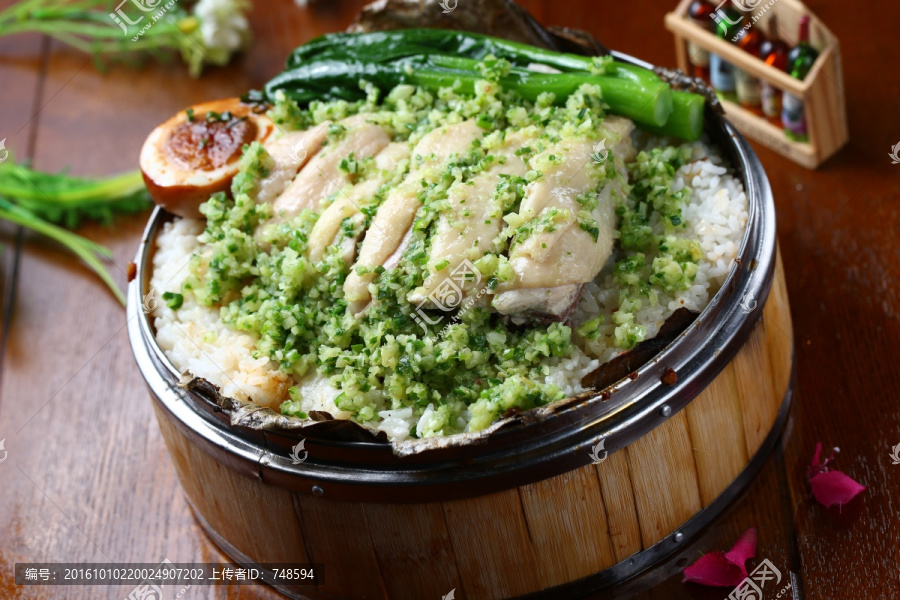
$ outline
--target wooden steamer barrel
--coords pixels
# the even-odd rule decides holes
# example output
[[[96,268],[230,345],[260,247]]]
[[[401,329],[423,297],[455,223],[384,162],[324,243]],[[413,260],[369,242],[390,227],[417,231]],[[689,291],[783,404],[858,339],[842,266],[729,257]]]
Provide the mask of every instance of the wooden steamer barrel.
[[[741,174],[750,203],[750,216],[738,263],[724,286],[694,323],[654,359],[602,394],[598,391],[543,416],[495,433],[484,444],[443,448],[398,458],[387,444],[306,438],[307,461],[292,465],[289,448],[300,439],[283,433],[234,426],[196,395],[178,387],[179,376],[157,346],[141,301],[147,291],[153,241],[166,213],[154,212],[138,253],[139,276],[129,285],[128,327],[136,359],[151,392],[161,431],[193,510],[208,534],[238,563],[317,563],[323,565],[319,585],[293,586],[269,581],[294,598],[441,598],[453,589],[460,598],[504,598],[535,595],[569,597],[623,580],[671,553],[726,507],[760,465],[779,435],[789,405],[792,369],[792,329],[783,271],[776,247],[774,207],[766,175],[751,148],[731,125],[708,113],[707,132]],[[619,54],[618,59],[646,65]]]

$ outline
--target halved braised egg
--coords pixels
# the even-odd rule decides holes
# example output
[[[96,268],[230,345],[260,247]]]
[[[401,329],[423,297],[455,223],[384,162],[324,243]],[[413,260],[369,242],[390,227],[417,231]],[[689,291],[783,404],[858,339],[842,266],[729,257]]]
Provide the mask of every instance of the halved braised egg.
[[[254,112],[255,106],[243,103],[237,98],[229,98],[195,105],[171,118],[154,129],[143,145],[140,156],[140,166],[148,191],[155,202],[176,215],[191,218],[201,218],[199,207],[211,194],[228,189],[236,173],[243,145],[255,141],[264,142],[273,134],[274,125],[265,115]]]

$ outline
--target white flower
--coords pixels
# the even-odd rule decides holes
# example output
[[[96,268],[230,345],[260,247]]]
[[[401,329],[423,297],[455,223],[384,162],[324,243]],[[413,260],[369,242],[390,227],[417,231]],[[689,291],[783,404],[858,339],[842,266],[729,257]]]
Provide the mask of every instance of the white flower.
[[[242,0],[200,0],[193,9],[194,14],[200,22],[200,32],[204,46],[212,52],[220,52],[228,55],[241,49],[247,41],[249,32],[249,25],[244,13],[247,4]]]
[[[179,21],[178,26],[184,35],[179,37],[179,48],[192,76],[196,77],[200,75],[204,64],[225,65],[229,62],[233,54],[245,48],[251,39],[249,24],[244,14],[250,6],[247,0],[200,0],[194,7],[192,13]]]

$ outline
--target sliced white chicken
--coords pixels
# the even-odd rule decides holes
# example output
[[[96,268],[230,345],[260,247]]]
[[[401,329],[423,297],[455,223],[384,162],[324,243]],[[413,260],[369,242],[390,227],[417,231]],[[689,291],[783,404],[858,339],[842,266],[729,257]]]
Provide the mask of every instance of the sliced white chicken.
[[[581,208],[577,198],[582,194],[591,193],[596,186],[596,180],[590,175],[594,143],[588,140],[566,140],[546,150],[536,160],[546,159],[554,155],[561,163],[545,170],[543,178],[528,185],[518,214],[533,223],[544,223],[524,240],[514,240],[514,245],[510,255],[511,259],[527,257],[536,261],[544,261],[561,238],[568,235],[571,227],[576,224],[577,214]]]
[[[446,164],[452,156],[457,156],[468,150],[473,142],[481,137],[483,132],[473,120],[441,127],[425,135],[418,143],[413,152],[411,172],[399,186],[390,192],[384,203],[380,206],[367,232],[356,264],[344,284],[345,297],[350,304],[350,310],[357,314],[367,305],[371,297],[368,287],[375,277],[374,268],[385,265],[393,255],[397,262],[412,238],[408,234],[421,203],[417,195],[424,182],[434,182],[442,173],[440,167]],[[356,267],[362,267],[369,272],[361,274],[356,273]]]
[[[410,226],[406,231],[403,237],[392,254],[385,259],[382,266],[386,269],[392,269],[398,267],[403,255],[408,248],[412,241],[412,229]]]
[[[503,207],[499,205],[495,196],[502,176],[523,176],[529,167],[516,152],[536,141],[528,134],[520,131],[508,133],[502,147],[490,153],[498,158],[494,164],[468,181],[454,183],[448,192],[449,208],[441,214],[432,238],[428,277],[424,285],[410,293],[407,299],[413,303],[427,302],[432,295],[444,286],[453,284],[444,282],[450,278],[463,293],[460,298],[481,283],[476,277],[453,277],[458,267],[466,260],[474,262],[489,252],[496,251],[492,244],[503,228]]]
[[[367,198],[371,198],[379,188],[379,183],[373,179],[356,185],[347,191],[347,195],[340,195],[322,212],[310,234],[308,245],[308,253],[310,261],[315,262],[322,260],[328,247],[334,244],[340,234],[341,226],[345,219],[354,217],[360,213],[360,203],[365,203]]]
[[[603,146],[584,140],[565,140],[544,152],[557,156],[561,161],[545,170],[541,179],[528,185],[519,214],[531,218],[535,230],[524,239],[514,243],[509,255],[509,261],[515,275],[514,281],[502,284],[500,293],[495,296],[493,306],[504,315],[541,314],[549,318],[563,318],[569,311],[562,306],[567,297],[577,302],[579,286],[595,278],[611,254],[614,242],[615,222],[613,193],[625,193],[624,160],[632,158],[634,150],[630,140],[631,121],[615,119],[603,128]],[[596,190],[597,183],[592,174],[592,154],[604,147],[613,153],[614,162],[621,175],[609,180],[598,194]],[[596,238],[579,224],[578,211],[585,209],[578,199],[581,194],[596,194],[597,206],[589,212],[596,230]],[[540,288],[538,294],[530,290]]]
[[[635,128],[634,122],[628,118],[617,115],[608,115],[603,121],[600,128],[605,140],[605,146],[613,150],[616,168],[625,176],[625,164],[633,161],[637,153],[631,138],[631,134]]]
[[[565,140],[543,153],[555,155],[560,162],[544,170],[543,177],[527,186],[519,214],[533,219],[535,230],[523,240],[514,244],[508,257],[516,275],[516,280],[510,287],[551,287],[557,285],[586,283],[595,277],[611,254],[615,227],[613,193],[623,193],[624,177],[616,177],[609,181],[596,196],[596,207],[590,212],[598,230],[596,237],[581,227],[578,221],[578,212],[584,208],[578,199],[582,194],[594,195],[597,183],[592,174],[592,155],[598,146],[596,142],[585,140]],[[612,152],[617,169],[624,170],[622,155],[626,155],[631,147],[630,128],[616,119],[613,124],[619,127],[615,134],[606,132],[605,145]],[[549,218],[552,210],[556,212],[556,219]]]
[[[365,115],[358,115],[339,122],[346,130],[343,137],[331,145],[326,145],[302,168],[296,177],[276,199],[273,206],[274,218],[288,219],[307,209],[318,211],[322,202],[336,191],[350,184],[347,174],[340,169],[341,162],[352,154],[357,161],[368,158],[376,154],[390,143],[390,137],[387,131],[378,125],[367,123]]]
[[[371,203],[376,193],[389,179],[402,161],[409,158],[410,150],[409,144],[404,142],[392,142],[374,157],[376,172],[370,177],[346,190],[346,194],[341,194],[321,214],[310,234],[308,245],[309,258],[313,262],[318,262],[323,258],[328,247],[333,244],[342,245],[344,261],[350,263],[355,257],[355,248],[358,235],[363,232],[358,225],[365,219],[359,218],[352,230],[357,234],[349,236],[341,234],[341,226],[345,219],[360,216],[360,211],[363,206]]]
[[[319,152],[327,136],[328,128],[331,123],[327,121],[308,130],[288,132],[276,140],[271,140],[263,145],[274,161],[274,166],[270,169],[269,174],[260,181],[256,199],[257,203],[266,203],[274,201],[283,191],[304,165]]]
[[[512,321],[517,324],[522,324],[529,321],[563,321],[572,313],[580,300],[584,288],[584,284],[570,284],[547,288],[526,288],[498,294],[493,300],[493,306],[499,313],[512,316]]]

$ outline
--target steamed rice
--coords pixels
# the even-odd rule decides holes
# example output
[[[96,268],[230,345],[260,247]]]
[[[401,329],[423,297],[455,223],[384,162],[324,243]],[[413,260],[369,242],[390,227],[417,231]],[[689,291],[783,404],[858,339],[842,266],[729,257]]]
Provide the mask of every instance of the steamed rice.
[[[313,373],[298,381],[280,369],[278,363],[257,351],[255,336],[234,330],[223,322],[219,309],[202,305],[191,295],[185,295],[183,304],[175,310],[166,305],[157,290],[180,289],[188,276],[188,264],[193,254],[203,251],[198,237],[205,225],[199,220],[179,219],[166,224],[158,237],[151,281],[157,342],[175,367],[217,385],[223,395],[277,409],[293,386],[298,387],[303,412],[324,411],[344,420],[352,415],[334,404],[339,392],[324,378]],[[659,293],[656,304],[645,302],[635,313],[635,321],[646,330],[646,339],[654,337],[668,316],[681,307],[700,312],[723,284],[737,256],[748,218],[748,202],[741,184],[714,149],[701,141],[689,146],[692,160],[676,170],[674,189],[690,188],[682,214],[686,225],[683,235],[698,241],[703,253],[693,285],[687,290]],[[553,383],[568,396],[582,392],[581,378],[623,351],[614,343],[614,314],[619,307],[621,287],[612,273],[616,253],[595,280],[587,285],[573,319],[573,328],[600,315],[604,317],[595,339],[582,340],[584,351],[576,345],[570,357],[546,358],[541,364],[545,383]],[[390,440],[405,440],[415,431],[418,436],[426,435],[435,407],[430,403],[419,417],[411,407],[379,411],[367,424],[386,433]],[[658,138],[639,139],[635,142],[646,148],[665,144]],[[469,415],[467,410],[458,417],[457,429],[464,431]],[[662,234],[662,223],[651,223],[656,234]]]

